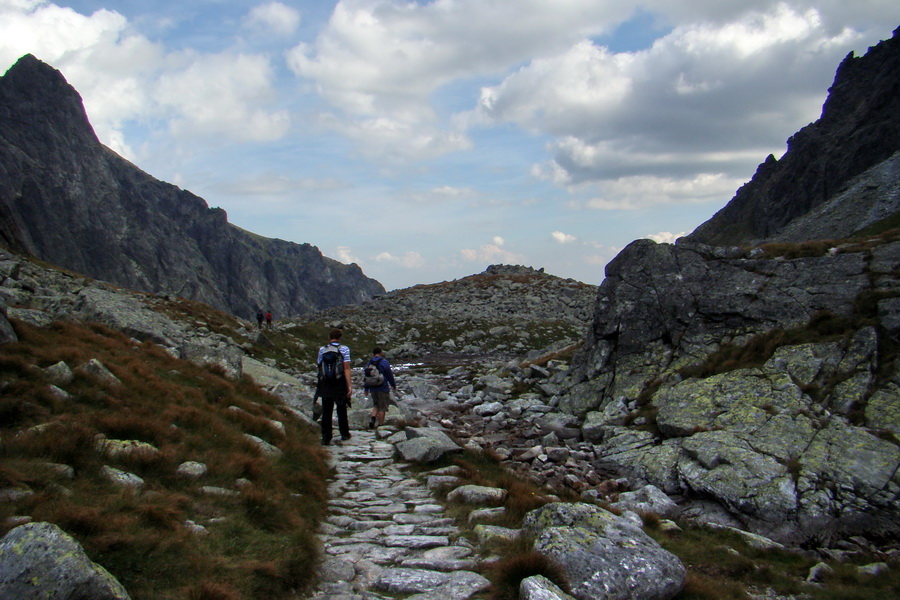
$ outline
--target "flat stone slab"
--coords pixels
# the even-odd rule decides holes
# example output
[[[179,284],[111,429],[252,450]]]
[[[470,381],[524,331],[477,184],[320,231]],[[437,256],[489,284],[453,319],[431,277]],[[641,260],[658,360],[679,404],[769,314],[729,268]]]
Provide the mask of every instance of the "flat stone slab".
[[[390,547],[400,547],[412,549],[426,549],[449,545],[449,538],[445,536],[410,535],[408,536],[388,536],[383,539],[383,545]]]
[[[406,568],[390,568],[384,570],[373,587],[378,590],[396,594],[412,594],[431,591],[450,581],[450,576],[445,573],[430,570]]]

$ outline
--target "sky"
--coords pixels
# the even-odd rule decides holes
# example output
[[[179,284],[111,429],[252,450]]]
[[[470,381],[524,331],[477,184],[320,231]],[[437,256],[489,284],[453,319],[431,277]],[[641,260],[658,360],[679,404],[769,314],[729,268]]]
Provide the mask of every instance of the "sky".
[[[602,281],[604,265],[635,238],[668,242],[693,230],[725,205],[769,155],[783,156],[789,136],[818,118],[839,62],[852,51],[860,56],[900,25],[898,0],[431,0],[261,0],[0,0],[0,74],[27,52],[58,69],[82,96],[88,116],[101,142],[154,177],[177,185],[226,210],[231,224],[264,236],[317,246],[326,256],[359,266],[389,290],[456,279],[481,272],[490,264],[521,264],[595,285]]]

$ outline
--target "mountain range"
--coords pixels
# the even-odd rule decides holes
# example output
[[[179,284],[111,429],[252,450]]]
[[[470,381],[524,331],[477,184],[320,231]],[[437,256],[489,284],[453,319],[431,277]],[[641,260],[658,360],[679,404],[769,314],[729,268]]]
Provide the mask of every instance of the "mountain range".
[[[740,532],[768,549],[784,544],[831,563],[874,556],[886,563],[900,554],[900,265],[898,96],[900,35],[840,64],[821,119],[794,135],[783,158],[769,157],[726,207],[692,234],[671,245],[635,240],[610,263],[599,288],[551,276],[533,268],[496,265],[473,277],[387,293],[352,266],[337,265],[311,247],[260,238],[228,224],[224,213],[185,191],[155,180],[97,143],[76,93],[60,75],[33,57],[24,57],[0,82],[0,236],[13,252],[0,251],[0,338],[5,370],[0,385],[3,437],[34,453],[27,440],[42,435],[51,450],[58,446],[51,425],[65,425],[89,405],[103,416],[86,418],[77,443],[57,460],[77,464],[92,452],[81,441],[114,432],[123,444],[141,444],[147,415],[123,415],[122,396],[143,391],[161,405],[153,435],[163,442],[197,426],[206,441],[206,416],[219,410],[227,421],[288,448],[296,436],[279,436],[271,420],[241,415],[248,410],[312,418],[315,352],[329,328],[341,326],[358,367],[370,348],[381,345],[398,368],[403,409],[392,413],[384,443],[410,429],[451,433],[455,443],[483,453],[561,496],[589,503],[613,503],[631,492],[666,499],[679,526]],[[263,403],[222,397],[230,382],[200,394],[205,400],[179,410],[184,427],[173,427],[169,414],[179,400],[141,382],[99,393],[83,384],[102,380],[65,341],[80,321],[90,323],[80,335],[113,339],[118,350],[103,354],[110,371],[147,379],[142,362],[150,357],[210,365],[215,377],[261,387],[269,394]],[[48,505],[33,490],[65,497],[50,475],[7,472],[7,513],[28,520]],[[259,305],[302,318],[279,320],[271,331],[174,297],[194,297],[246,318]],[[187,365],[165,363],[155,376],[194,389]],[[355,397],[350,416],[354,431],[365,427],[371,408]],[[64,361],[73,362],[74,380],[46,386]],[[84,534],[84,511],[59,520]],[[727,552],[716,549],[712,578],[732,575],[718,568]],[[54,352],[28,349],[50,334]],[[181,494],[177,503],[205,508],[211,500],[188,500]],[[206,527],[221,523],[214,513],[200,511]],[[127,578],[142,572],[142,565],[120,567]],[[167,536],[186,527],[172,516]],[[119,498],[104,486],[89,492]],[[215,474],[229,487],[237,476]],[[86,479],[73,469],[73,488]],[[324,296],[340,292],[340,307]],[[118,284],[92,281],[66,269]],[[147,469],[136,460],[118,466]],[[751,561],[740,570],[760,572]],[[58,266],[36,265],[33,256]]]
[[[384,291],[383,285],[365,275],[356,264],[347,265],[323,256],[317,247],[258,236],[228,223],[225,210],[209,207],[205,201],[185,189],[157,180],[100,143],[88,121],[80,95],[67,83],[61,73],[29,54],[21,58],[0,80],[0,241],[10,248],[91,277],[133,289],[189,298],[249,319],[259,309],[272,311],[278,317],[298,315],[339,304],[360,302]]]

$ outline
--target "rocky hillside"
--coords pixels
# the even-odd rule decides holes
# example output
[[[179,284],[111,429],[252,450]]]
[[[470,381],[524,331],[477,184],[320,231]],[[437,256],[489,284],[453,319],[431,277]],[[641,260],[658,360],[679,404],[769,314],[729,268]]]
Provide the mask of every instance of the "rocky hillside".
[[[299,417],[311,423],[314,352],[331,326],[343,324],[358,368],[370,343],[384,345],[397,371],[400,392],[390,410],[385,437],[412,423],[422,432],[447,433],[460,444],[498,458],[502,465],[562,496],[677,520],[681,526],[715,525],[736,534],[752,530],[818,550],[810,556],[831,560],[886,560],[900,551],[885,537],[893,532],[900,453],[895,439],[897,382],[892,370],[893,294],[876,294],[874,316],[871,299],[845,309],[854,290],[838,293],[847,278],[860,290],[885,289],[892,281],[897,244],[895,237],[885,236],[816,257],[798,258],[755,251],[739,256],[702,246],[666,246],[641,241],[625,251],[599,290],[522,267],[490,267],[486,272],[456,281],[404,290],[376,299],[362,308],[339,307],[305,320],[277,321],[270,331],[190,303],[121,289],[7,254],[0,255],[0,291],[9,319],[56,331],[55,320],[96,322],[152,344],[132,346],[129,357],[161,345],[170,355],[217,367],[232,378],[247,374]],[[510,311],[518,324],[473,341],[458,325],[481,329],[496,320],[500,307]],[[728,338],[741,353],[721,357],[728,370],[707,361],[729,326],[741,332]],[[600,299],[585,348],[570,366],[570,341],[582,336],[594,294]],[[772,350],[748,351],[769,341],[751,337],[778,322],[801,324],[770,342]],[[365,429],[371,405],[357,392],[349,415],[353,431]],[[817,268],[832,275],[817,287],[795,274]],[[810,322],[796,306],[805,294],[816,300],[809,306],[819,312]],[[743,534],[755,547],[778,548],[774,541]],[[722,295],[703,302],[711,282],[722,283]],[[759,327],[739,327],[738,315],[745,313]],[[731,289],[747,291],[724,306]],[[667,321],[684,324],[684,330],[666,329]],[[0,333],[15,336],[0,318]],[[765,295],[781,293],[781,306]],[[16,388],[0,385],[3,394]]]
[[[357,265],[345,265],[323,256],[316,247],[257,236],[229,224],[224,210],[209,207],[204,200],[187,191],[155,179],[99,143],[87,119],[80,96],[57,71],[28,54],[17,62],[0,80],[0,242],[13,249],[92,277],[133,289],[194,299],[248,319],[259,307],[278,316],[303,314],[334,305],[336,297],[342,302],[360,302],[385,290],[379,283],[365,276]]]
[[[780,162],[771,158],[728,206],[689,237],[669,246],[642,240],[630,244],[608,266],[596,301],[590,334],[563,385],[559,405],[606,463],[629,474],[633,481],[651,483],[679,500],[683,510],[714,522],[747,529],[793,544],[820,546],[851,533],[888,537],[900,531],[900,370],[897,347],[900,340],[900,230],[896,229],[898,209],[897,130],[900,119],[900,35],[842,63],[821,120],[792,137],[790,151]],[[759,239],[782,231],[784,242],[720,248],[696,242]]]
[[[789,223],[851,188],[854,193],[842,202],[852,214],[846,222],[863,224],[875,190],[883,203],[892,202],[896,212],[898,201],[897,186],[879,187],[885,185],[879,166],[900,151],[900,28],[891,38],[873,47],[862,57],[847,56],[838,69],[820,119],[799,131],[788,140],[788,150],[780,160],[771,155],[759,167],[752,180],[741,188],[727,206],[688,236],[691,241],[715,245],[726,245],[756,242],[775,236]],[[846,237],[852,233],[841,228],[831,231],[824,229],[825,223],[820,224],[810,232],[815,238]],[[841,225],[842,219],[833,219],[826,223]],[[861,180],[869,182],[854,187]]]
[[[560,410],[575,417],[585,438],[594,441],[605,460],[683,500],[683,508],[714,516],[713,504],[722,512],[713,519],[759,532],[780,540],[815,545],[847,531],[897,531],[900,526],[900,443],[898,335],[900,236],[896,231],[855,244],[781,245],[768,250],[730,251],[694,244],[658,245],[646,240],[631,244],[610,264],[599,292],[593,327],[560,402]]]
[[[376,344],[382,346],[397,358],[435,362],[443,357],[450,362],[486,358],[490,361],[523,356],[535,356],[577,344],[583,339],[598,287],[569,279],[563,279],[529,267],[502,265],[492,265],[482,273],[457,280],[413,287],[375,298],[359,305],[344,306],[290,322],[296,325],[310,324],[339,325],[362,346],[359,350],[366,354]]]

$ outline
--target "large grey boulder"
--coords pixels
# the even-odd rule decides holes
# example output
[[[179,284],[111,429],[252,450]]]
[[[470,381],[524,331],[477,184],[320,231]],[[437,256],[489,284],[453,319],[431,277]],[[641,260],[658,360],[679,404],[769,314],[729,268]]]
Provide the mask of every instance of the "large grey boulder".
[[[638,527],[595,505],[576,503],[553,503],[531,512],[524,518],[522,531],[534,539],[534,549],[549,556],[560,564],[567,575],[573,596],[581,600],[668,600],[678,594],[684,585],[686,569],[678,558],[664,549]]]
[[[202,340],[184,342],[180,348],[180,358],[200,365],[221,367],[227,376],[234,379],[239,379],[242,374],[242,365],[243,351],[235,345],[206,343]]]
[[[172,346],[185,335],[187,328],[160,312],[152,310],[146,303],[148,297],[113,288],[107,288],[101,285],[96,285],[80,290],[70,314],[81,320],[100,323],[143,341],[150,341],[165,346]]]
[[[77,542],[53,523],[40,522],[22,525],[13,529],[0,540],[0,598],[22,600],[70,599],[115,600],[124,600],[129,598],[127,591],[107,570],[91,561]]]
[[[629,510],[636,513],[652,513],[668,519],[674,519],[680,516],[681,510],[673,500],[658,488],[652,485],[646,485],[639,489],[631,492],[620,493],[618,499],[612,506],[624,510]]]
[[[404,460],[421,464],[429,464],[437,461],[449,453],[457,453],[462,452],[462,447],[440,430],[424,428],[406,428],[406,434],[408,439],[397,443],[396,447]]]

